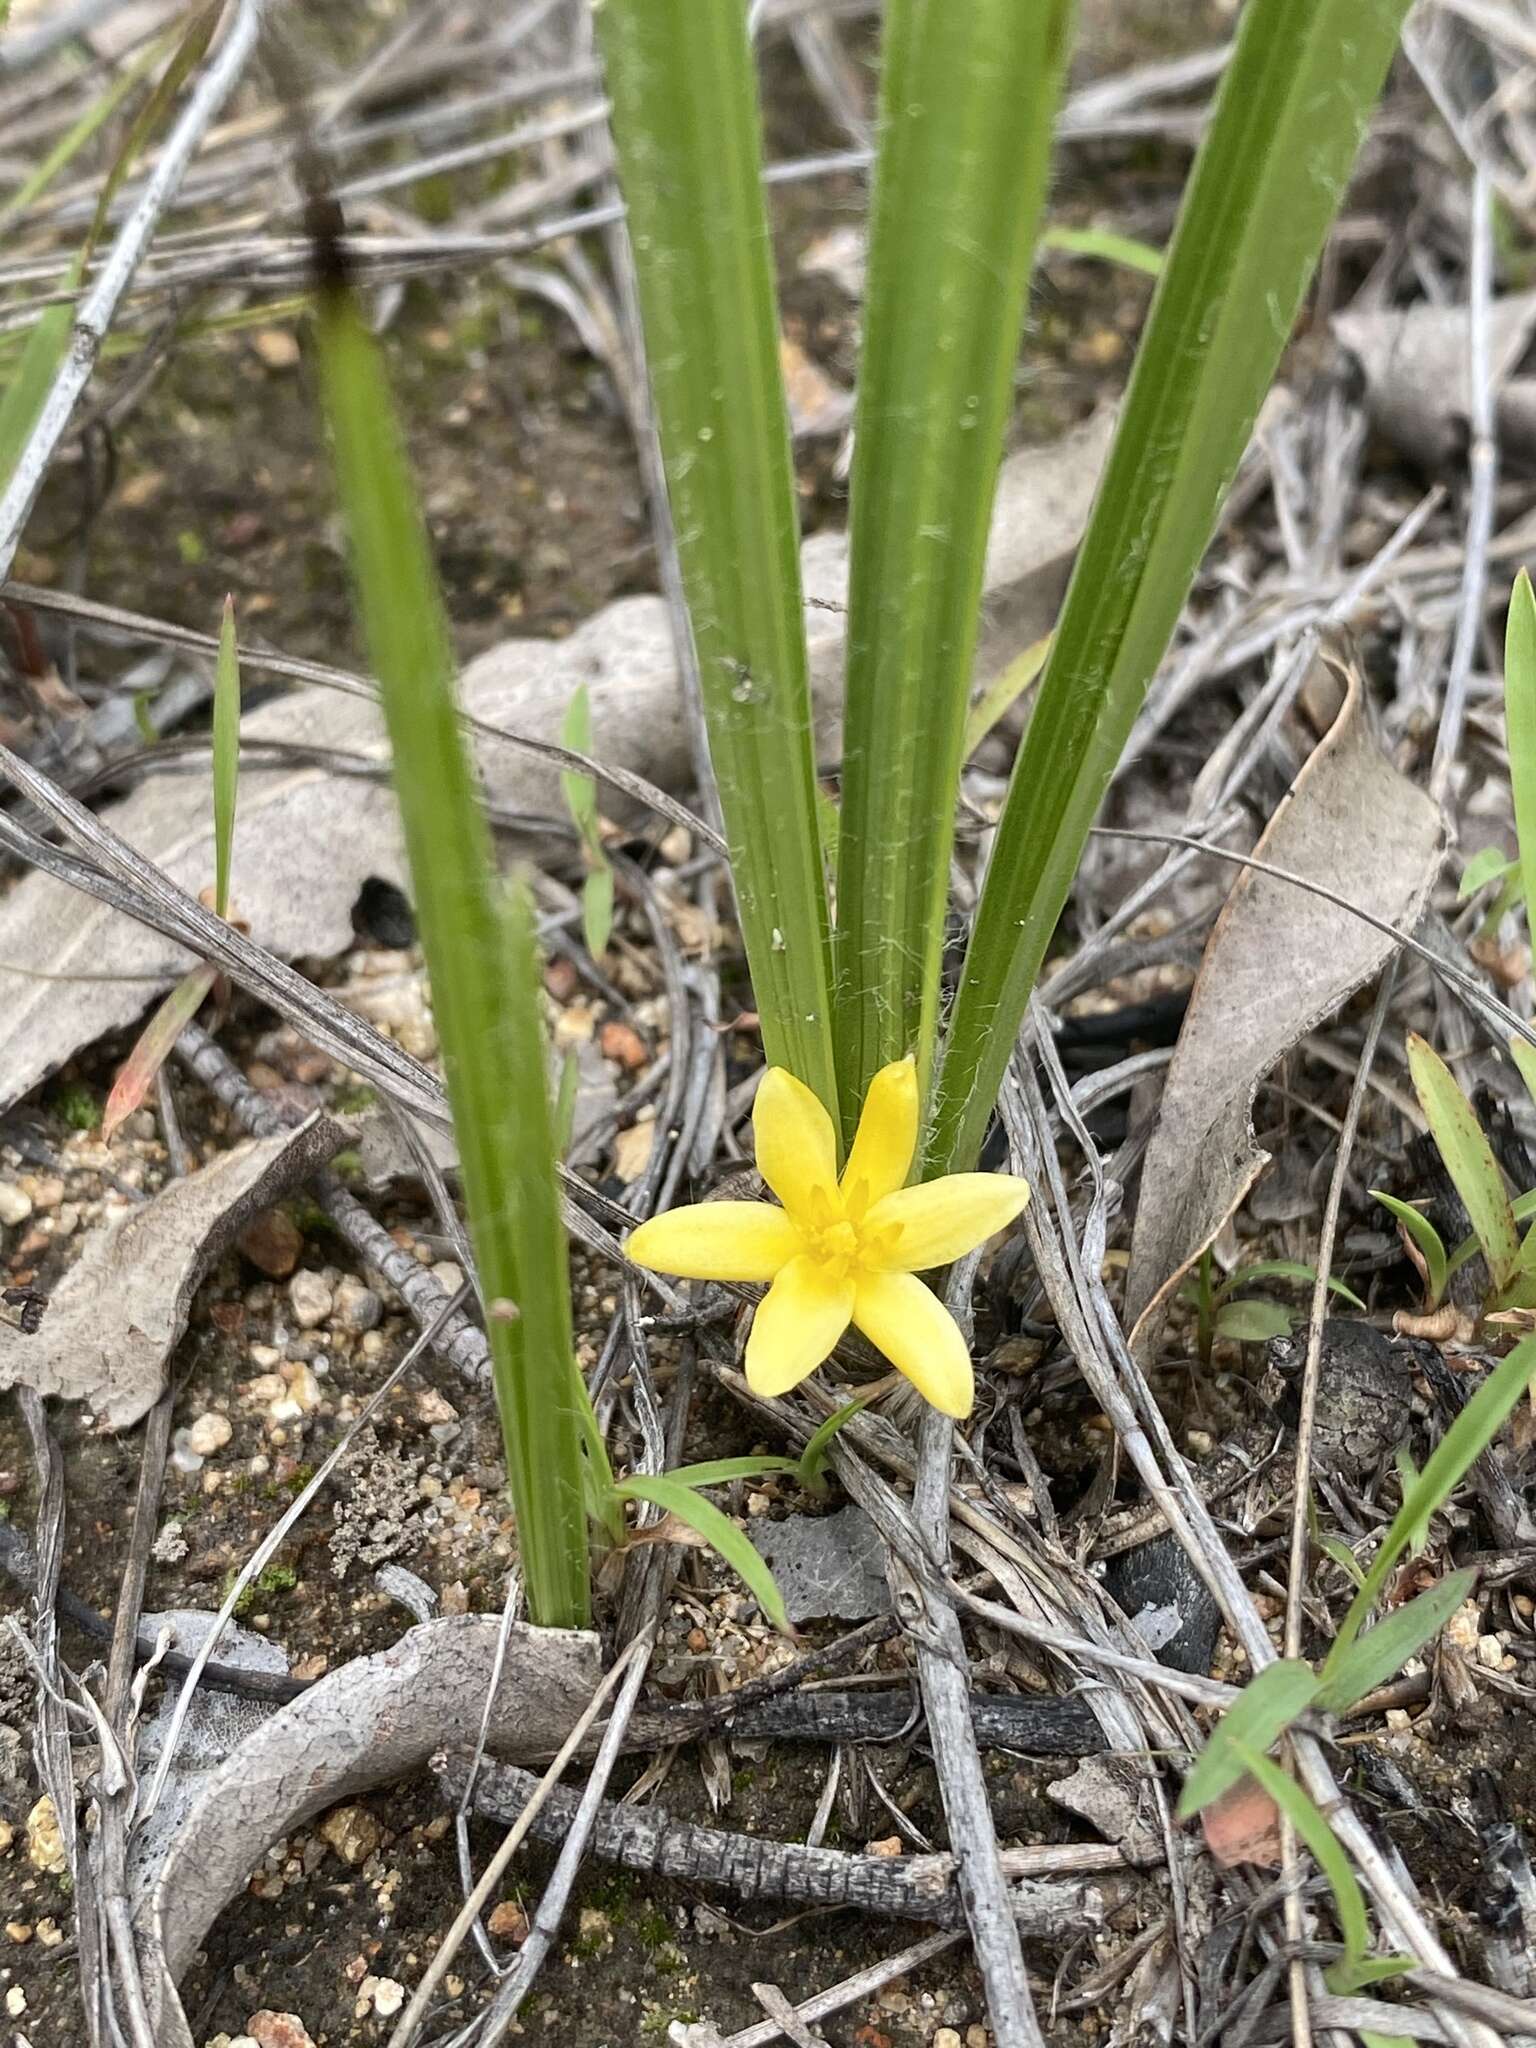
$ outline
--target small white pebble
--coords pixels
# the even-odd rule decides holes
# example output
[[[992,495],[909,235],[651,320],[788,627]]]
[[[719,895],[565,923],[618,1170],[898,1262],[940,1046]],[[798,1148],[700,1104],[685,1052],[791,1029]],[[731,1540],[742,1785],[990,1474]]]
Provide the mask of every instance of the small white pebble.
[[[301,1329],[316,1328],[331,1316],[334,1305],[333,1293],[321,1274],[302,1269],[293,1275],[288,1284],[289,1301],[296,1321]]]
[[[17,1227],[31,1216],[33,1205],[30,1197],[20,1188],[13,1183],[0,1181],[0,1223],[8,1227]]]
[[[383,1306],[380,1295],[353,1276],[343,1276],[334,1290],[334,1318],[341,1328],[359,1334],[373,1330],[380,1320]]]
[[[1505,1652],[1496,1634],[1485,1634],[1478,1639],[1476,1653],[1478,1662],[1486,1668],[1497,1670],[1502,1668]]]
[[[215,1411],[208,1411],[196,1418],[186,1433],[186,1447],[200,1458],[208,1457],[229,1443],[232,1433],[232,1427],[228,1417]]]
[[[1461,1604],[1447,1621],[1444,1631],[1445,1640],[1467,1656],[1475,1655],[1481,1631],[1480,1609],[1475,1601],[1470,1600]]]
[[[203,1457],[191,1447],[189,1430],[182,1428],[174,1433],[169,1461],[173,1468],[185,1474],[193,1474],[201,1470],[204,1462]]]
[[[404,1987],[396,1980],[386,1977],[373,1979],[373,2005],[375,2013],[380,2017],[387,2018],[398,2012],[404,2004],[405,1996]]]

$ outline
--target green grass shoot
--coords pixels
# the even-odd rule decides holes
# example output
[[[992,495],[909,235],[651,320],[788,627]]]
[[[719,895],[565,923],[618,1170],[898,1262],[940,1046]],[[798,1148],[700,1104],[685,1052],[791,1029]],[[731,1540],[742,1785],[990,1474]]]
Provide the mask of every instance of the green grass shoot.
[[[1528,908],[1536,903],[1536,750],[1536,597],[1528,572],[1522,566],[1515,579],[1506,626],[1505,655],[1505,696],[1506,730],[1523,891]]]
[[[365,633],[388,724],[415,901],[459,1151],[468,1219],[483,1296],[529,1612],[545,1626],[584,1625],[590,1613],[583,1408],[585,1399],[574,1364],[566,1243],[555,1175],[552,1118],[530,910],[524,890],[502,885],[459,724],[446,616],[380,353],[349,290],[337,283],[323,294],[317,332],[321,384]]]
[[[1418,1034],[1409,1034],[1407,1049],[1412,1084],[1446,1169],[1468,1213],[1488,1265],[1495,1290],[1503,1289],[1512,1277],[1520,1257],[1520,1241],[1502,1175],[1469,1100],[1441,1056]]]
[[[233,596],[228,596],[223,609],[215,674],[213,709],[213,797],[215,832],[215,912],[221,917],[228,917],[232,851],[238,789],[241,689]]]
[[[583,935],[590,957],[598,962],[606,951],[612,931],[614,904],[614,877],[602,840],[595,782],[592,777],[571,771],[561,772],[562,791],[580,840],[587,871],[582,885]],[[569,749],[592,758],[593,744],[589,691],[583,682],[573,694],[562,728],[562,743]]]

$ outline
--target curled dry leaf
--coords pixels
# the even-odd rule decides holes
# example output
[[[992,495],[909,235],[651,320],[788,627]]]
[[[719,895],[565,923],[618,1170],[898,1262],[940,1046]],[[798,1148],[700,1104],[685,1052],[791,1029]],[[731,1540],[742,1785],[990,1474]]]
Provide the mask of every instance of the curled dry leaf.
[[[1127,1276],[1126,1311],[1134,1342],[1146,1345],[1179,1282],[1229,1219],[1270,1160],[1254,1141],[1250,1110],[1260,1081],[1294,1045],[1386,965],[1393,940],[1342,905],[1355,905],[1393,926],[1412,929],[1442,863],[1443,823],[1438,806],[1388,762],[1370,729],[1355,668],[1322,656],[1319,663],[1345,685],[1343,706],[1254,849],[1265,863],[1333,890],[1343,904],[1252,869],[1239,873],[1209,939],[1164,1089],[1159,1122],[1147,1154]]]
[[[1244,1776],[1202,1811],[1200,1818],[1206,1845],[1215,1861],[1224,1868],[1248,1863],[1276,1868],[1282,1859],[1280,1814],[1272,1799],[1252,1778]]]
[[[211,1266],[267,1206],[303,1184],[348,1141],[343,1125],[318,1114],[291,1131],[238,1145],[197,1172],[172,1182],[144,1205],[105,1220],[85,1237],[80,1254],[56,1289],[37,1333],[29,1336],[0,1325],[0,1386],[29,1385],[40,1394],[87,1402],[106,1426],[119,1430],[137,1421],[160,1396],[171,1354],[185,1327],[194,1292]]]
[[[284,959],[332,957],[354,944],[352,909],[363,883],[372,877],[404,887],[406,874],[393,794],[384,782],[344,773],[348,754],[376,767],[386,759],[382,719],[372,699],[316,685],[291,690],[242,719],[240,801],[231,860],[252,939]],[[585,683],[603,760],[678,795],[692,787],[690,754],[667,608],[660,598],[642,595],[611,604],[564,640],[518,639],[489,650],[469,665],[460,684],[464,709],[491,727],[558,744],[572,695]],[[78,973],[62,1002],[59,983],[0,967],[0,1108],[7,1108],[81,1047],[127,1025],[196,963],[162,939],[57,881],[32,873],[0,901],[0,961],[46,964],[51,975]],[[1087,512],[1112,423],[1105,412],[1047,448],[1023,449],[1003,466],[996,502],[976,674],[986,681],[1050,627]],[[194,896],[214,872],[211,774],[175,772],[151,777],[102,813],[115,829]],[[827,533],[805,544],[803,566],[818,745],[826,759],[837,756],[848,567],[845,535]],[[482,733],[476,735],[479,771],[489,800],[499,813],[538,818],[564,816],[557,767]],[[604,814],[628,820],[636,805],[606,786],[599,795]],[[292,759],[272,759],[273,746],[294,749]]]
[[[1427,469],[1436,470],[1464,459],[1470,412],[1470,308],[1420,302],[1408,308],[1345,312],[1334,318],[1333,333],[1361,369],[1372,423],[1398,448]],[[1536,329],[1536,291],[1495,300],[1490,317],[1490,369],[1498,400],[1500,440],[1528,456],[1536,452],[1536,379],[1510,379]]]
[[[475,1745],[496,1657],[501,1618],[482,1615],[443,1618],[411,1629],[387,1651],[352,1661],[275,1714],[203,1778],[161,1863],[135,1907],[149,1960],[163,1963],[167,1976],[146,1968],[146,1987],[175,1982],[188,1966],[219,1910],[241,1887],[269,1844],[326,1808],[419,1770],[436,1751]],[[487,1734],[493,1751],[529,1761],[557,1750],[596,1688],[600,1672],[598,1640],[592,1634],[512,1626]],[[154,2039],[170,2048],[184,2048],[193,2038],[178,2004],[154,2015]]]

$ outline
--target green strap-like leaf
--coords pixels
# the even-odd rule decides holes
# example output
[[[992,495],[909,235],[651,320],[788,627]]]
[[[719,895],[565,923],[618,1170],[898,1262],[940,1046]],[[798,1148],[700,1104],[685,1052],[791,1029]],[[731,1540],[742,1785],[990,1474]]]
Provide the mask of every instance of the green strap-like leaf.
[[[775,1474],[797,1472],[799,1460],[782,1455],[765,1454],[730,1457],[673,1468],[664,1476],[695,1488]]]
[[[939,976],[955,811],[990,515],[1071,32],[1071,0],[887,0],[883,27],[879,150],[872,203],[867,296],[850,492],[850,573],[842,818],[838,875],[838,1053],[845,1126],[850,1126],[876,1070],[912,1052],[925,1090],[939,1011]]]
[[[1495,1288],[1504,1287],[1518,1262],[1520,1243],[1502,1174],[1471,1104],[1445,1062],[1429,1043],[1417,1034],[1409,1034],[1407,1045],[1410,1073],[1417,1096],[1446,1169],[1468,1213],[1484,1253]]]
[[[1536,752],[1536,597],[1527,571],[1522,567],[1515,580],[1506,626],[1505,659],[1505,694],[1506,728],[1521,871],[1527,905],[1536,905]]]
[[[1247,1342],[1264,1342],[1290,1331],[1293,1319],[1292,1313],[1282,1305],[1258,1297],[1227,1302],[1217,1313],[1215,1327],[1217,1334],[1228,1339]]]
[[[766,1564],[744,1533],[714,1505],[674,1475],[635,1476],[618,1480],[615,1491],[622,1498],[644,1499],[671,1513],[704,1538],[747,1585],[771,1623],[783,1633],[793,1634],[781,1594]]]
[[[1397,1609],[1324,1663],[1317,1703],[1330,1712],[1343,1712],[1393,1675],[1433,1637],[1469,1595],[1477,1580],[1476,1570],[1466,1569],[1449,1574],[1426,1593]]]
[[[1371,1194],[1402,1226],[1424,1259],[1427,1278],[1429,1309],[1435,1308],[1441,1300],[1450,1268],[1444,1244],[1435,1228],[1424,1215],[1410,1204],[1373,1188]],[[1476,1247],[1476,1239],[1469,1240],[1468,1256]]]
[[[820,1494],[825,1493],[826,1487],[823,1472],[834,1439],[844,1426],[865,1407],[873,1396],[872,1392],[854,1398],[841,1406],[820,1424],[807,1442],[798,1464],[800,1482],[807,1490]]]
[[[1233,50],[1168,249],[1113,447],[1082,545],[996,839],[958,990],[923,1166],[930,1177],[975,1163],[1040,965],[1069,894],[1088,830],[1168,642],[1299,309],[1396,43],[1409,0],[1259,0],[1242,8]]]
[[[1267,1259],[1239,1266],[1227,1277],[1218,1293],[1218,1299],[1225,1299],[1238,1292],[1250,1281],[1269,1278],[1287,1279],[1314,1286],[1317,1278],[1316,1268],[1306,1262],[1283,1259]],[[1328,1290],[1362,1311],[1366,1305],[1342,1280],[1330,1274],[1327,1284]]]
[[[1242,1748],[1266,1751],[1316,1698],[1319,1683],[1310,1666],[1298,1659],[1287,1659],[1266,1666],[1249,1683],[1215,1727],[1185,1781],[1178,1807],[1179,1818],[1192,1817],[1238,1781],[1248,1767],[1243,1759]]]
[[[707,0],[607,0],[595,13],[605,55],[619,172],[630,221],[651,382],[738,907],[768,1059],[789,1068],[836,1113],[827,903],[816,824],[814,758],[799,565],[799,533],[761,172],[760,128],[745,6]]]
[[[317,330],[322,387],[368,650],[381,687],[416,909],[427,963],[479,1279],[488,1308],[487,1330],[530,1613],[543,1626],[580,1626],[589,1616],[583,1392],[574,1364],[566,1242],[560,1214],[531,910],[523,888],[506,891],[495,869],[490,836],[459,727],[446,615],[379,350],[350,292],[333,284],[323,294]]]

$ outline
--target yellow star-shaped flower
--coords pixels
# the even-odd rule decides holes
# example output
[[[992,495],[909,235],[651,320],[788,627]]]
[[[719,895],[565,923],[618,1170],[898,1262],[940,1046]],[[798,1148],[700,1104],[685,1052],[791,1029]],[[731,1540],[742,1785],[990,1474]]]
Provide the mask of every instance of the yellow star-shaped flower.
[[[753,1116],[758,1170],[781,1204],[720,1201],[680,1207],[639,1226],[626,1241],[629,1258],[653,1270],[691,1279],[772,1283],[756,1311],[745,1359],[747,1379],[757,1394],[771,1398],[787,1392],[825,1361],[851,1321],[940,1411],[958,1418],[970,1414],[974,1395],[973,1367],[965,1339],[940,1299],[915,1275],[962,1257],[1013,1219],[1028,1202],[1029,1187],[1017,1176],[983,1173],[959,1174],[907,1188],[918,1137],[919,1105],[915,1064],[911,1058],[884,1067],[871,1084],[846,1167],[838,1179],[836,1137],[830,1116],[816,1095],[783,1068],[769,1069],[759,1089]]]

